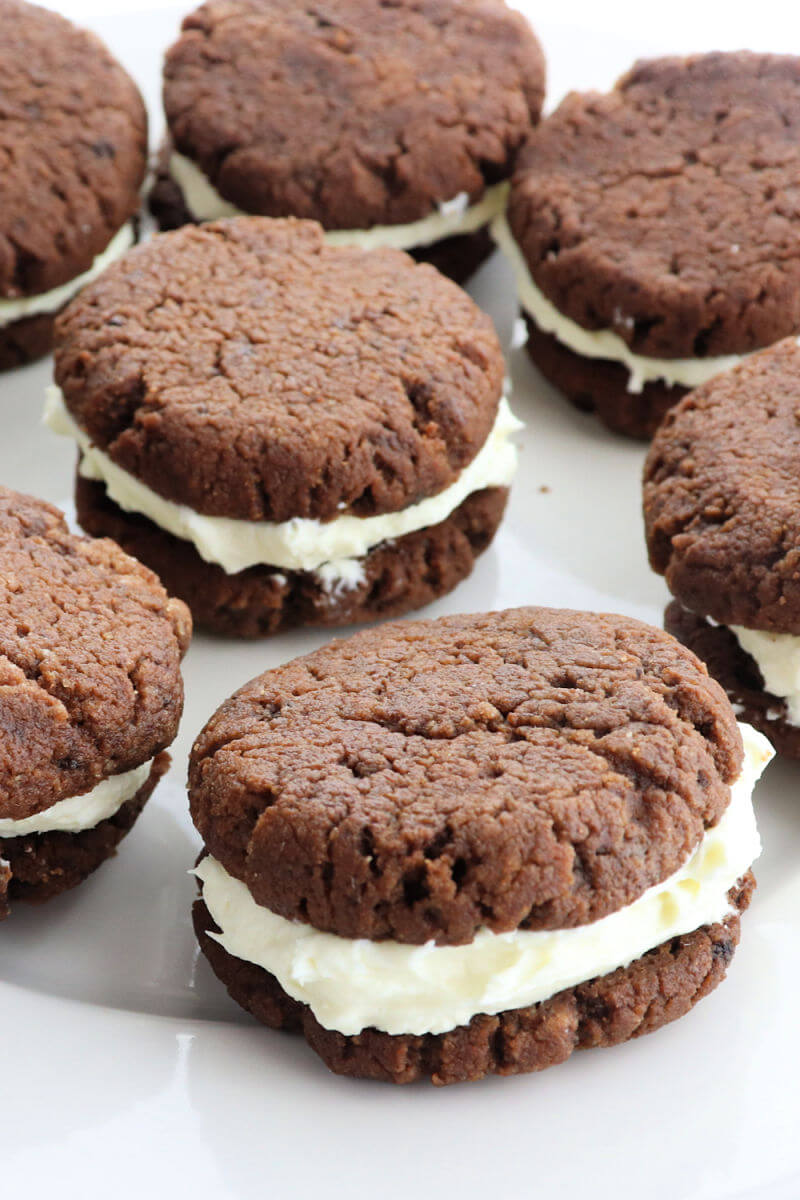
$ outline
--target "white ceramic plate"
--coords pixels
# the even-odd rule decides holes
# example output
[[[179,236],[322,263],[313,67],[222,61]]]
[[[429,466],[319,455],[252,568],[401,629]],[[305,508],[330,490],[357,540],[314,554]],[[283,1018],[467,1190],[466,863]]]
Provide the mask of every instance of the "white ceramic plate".
[[[686,1018],[653,1035],[610,1051],[589,1052],[541,1075],[436,1090],[428,1085],[399,1089],[332,1077],[302,1041],[260,1028],[234,1006],[196,951],[188,914],[195,887],[186,874],[199,844],[188,817],[183,781],[191,739],[221,700],[253,674],[324,643],[325,633],[300,633],[253,646],[196,637],[185,664],[187,706],[172,768],[118,857],[77,891],[36,912],[17,909],[0,933],[0,1188],[4,1197],[193,1197],[197,1200],[261,1197],[496,1197],[643,1197],[649,1200],[793,1199],[800,1196],[800,1100],[796,1011],[800,994],[800,818],[797,768],[774,764],[757,793],[765,851],[758,865],[759,886],[728,981]],[[558,399],[516,350],[511,357],[517,412],[527,422],[521,468],[502,532],[469,581],[422,615],[539,603],[622,611],[659,623],[667,592],[647,568],[639,513],[642,448],[613,437]],[[551,63],[551,100],[570,87],[607,86],[638,55],[741,45],[800,49],[800,19],[784,6],[673,5],[637,31],[643,6],[618,1],[604,5],[564,2],[560,21],[535,19]],[[69,446],[40,429],[39,416],[51,364],[44,362],[0,378],[0,480],[69,507],[74,456]],[[157,130],[160,53],[174,35],[179,10],[108,13],[88,18],[144,86]],[[495,258],[471,289],[509,341],[515,317],[509,271]]]

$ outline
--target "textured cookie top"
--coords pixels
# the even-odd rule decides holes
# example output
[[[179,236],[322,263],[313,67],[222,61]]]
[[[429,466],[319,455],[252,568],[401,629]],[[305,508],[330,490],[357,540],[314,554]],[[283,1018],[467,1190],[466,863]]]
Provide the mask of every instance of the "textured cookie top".
[[[503,355],[491,321],[458,286],[399,251],[328,247],[318,224],[288,220],[239,218],[158,236],[120,260],[70,304],[56,324],[56,379],[76,420],[112,459],[161,495],[206,514],[280,522],[292,517],[333,518],[347,509],[359,517],[399,510],[450,485],[482,446],[494,422],[503,381]]]
[[[622,907],[678,869],[726,806],[744,754],[734,716],[722,690],[696,658],[664,632],[623,617],[531,608],[384,626],[329,646],[256,678],[223,704],[194,744],[190,766],[190,810],[209,851],[249,887],[256,901],[278,913],[347,937],[467,943],[481,925],[497,931],[567,927],[590,922]]]
[[[800,635],[800,348],[793,337],[755,355],[734,370],[722,374],[688,396],[668,414],[654,440],[647,459],[644,480],[644,508],[648,547],[652,568],[665,575],[670,588],[686,607],[723,623]]]
[[[176,150],[196,161],[224,198],[251,213],[314,218],[330,229],[412,222],[462,191],[476,199],[486,185],[508,176],[516,151],[541,110],[544,86],[544,62],[540,47],[524,19],[499,0],[326,0],[309,6],[290,0],[215,0],[184,19],[182,36],[166,55],[163,101]]]
[[[9,297],[46,292],[87,270],[118,229],[137,212],[147,153],[147,120],[143,103],[134,83],[94,35],[78,29],[55,13],[14,0],[0,0],[0,296]]]
[[[2,488],[0,494],[0,817],[20,819],[44,809],[62,799],[92,789],[101,778],[127,771],[153,757],[175,738],[184,700],[179,663],[190,639],[191,621],[184,603],[169,598],[154,575],[108,540],[92,540],[70,534],[60,512],[42,501]]]
[[[639,63],[608,95],[572,93],[532,135],[514,184],[509,219],[539,288],[565,314],[587,329],[611,329],[636,352],[657,357],[697,357],[750,351],[800,330],[800,57],[718,53],[686,59],[669,58]]]

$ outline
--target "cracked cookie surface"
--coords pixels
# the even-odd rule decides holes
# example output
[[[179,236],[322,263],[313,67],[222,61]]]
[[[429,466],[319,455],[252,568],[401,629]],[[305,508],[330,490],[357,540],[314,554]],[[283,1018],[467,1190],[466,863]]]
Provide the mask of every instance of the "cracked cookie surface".
[[[164,102],[170,133],[178,151],[196,162],[224,198],[249,213],[315,218],[328,228],[353,229],[415,221],[462,192],[477,200],[487,185],[508,176],[516,151],[541,110],[544,88],[544,60],[538,42],[524,19],[499,0],[405,0],[380,5],[368,0],[332,0],[304,5],[288,0],[216,0],[184,18],[181,37],[167,54],[164,76]]]
[[[0,77],[3,81],[0,133],[0,298],[17,297],[46,292],[85,272],[121,226],[137,213],[147,154],[147,121],[144,106],[135,84],[98,39],[50,11],[15,0],[0,0]]]
[[[532,134],[520,160],[510,202],[509,221],[540,291],[565,315],[589,330],[611,329],[636,353],[657,357],[703,357],[748,352],[800,330],[800,249],[796,184],[800,163],[800,58],[741,52],[639,62],[607,95],[572,93]]]
[[[60,512],[44,502],[0,488],[0,722],[3,734],[0,752],[0,815],[16,821],[41,811],[63,799],[92,789],[103,777],[128,771],[153,757],[175,738],[184,698],[179,664],[190,637],[191,621],[184,603],[169,598],[154,574],[109,542],[71,535]]]
[[[697,659],[664,632],[624,617],[532,608],[389,625],[340,641],[256,678],[223,704],[194,743],[190,766],[191,813],[208,851],[248,887],[257,902],[280,914],[347,937],[458,944],[469,942],[483,925],[493,930],[565,928],[591,922],[621,908],[677,870],[725,809],[744,754],[736,721],[722,690]]]
[[[671,591],[685,607],[724,624],[800,635],[800,347],[793,337],[758,354],[691,393],[666,418],[654,440],[646,462],[644,478],[645,527],[651,567],[665,576]]]
[[[55,374],[67,405],[82,428],[120,466],[163,496],[205,514],[281,522],[296,516],[331,520],[346,511],[361,517],[400,510],[451,485],[482,446],[494,423],[505,375],[502,352],[491,321],[458,286],[399,251],[327,246],[320,225],[291,219],[237,218],[160,235],[134,250],[83,291],[57,321]]]

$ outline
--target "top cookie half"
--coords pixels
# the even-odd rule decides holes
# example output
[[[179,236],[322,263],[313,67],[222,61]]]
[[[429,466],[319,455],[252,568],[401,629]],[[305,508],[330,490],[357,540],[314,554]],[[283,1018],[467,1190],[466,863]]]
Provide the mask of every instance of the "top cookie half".
[[[182,35],[166,56],[163,99],[174,149],[197,165],[224,200],[251,214],[315,218],[329,229],[357,229],[416,221],[462,193],[476,201],[488,185],[508,177],[516,151],[542,109],[545,63],[538,42],[522,17],[500,0],[398,0],[386,5],[364,0],[325,0],[308,6],[285,0],[212,0],[184,19]]]
[[[800,330],[800,57],[743,53],[657,59],[636,65],[609,94],[571,94],[529,138],[512,191],[508,219],[537,288],[561,313],[587,330],[610,330],[638,355],[668,358],[693,358],[746,353]]]
[[[331,519],[347,511],[361,517],[400,510],[449,486],[483,446],[496,418],[504,376],[503,356],[491,322],[461,290],[429,266],[417,265],[404,252],[328,246],[318,225],[308,222],[239,218],[157,236],[113,266],[70,305],[57,324],[56,378],[75,421],[115,463],[164,497],[207,515],[280,522],[296,517]]]
[[[677,870],[725,810],[742,762],[742,743],[730,704],[697,658],[666,634],[629,618],[532,608],[387,625],[333,644],[255,679],[222,705],[194,745],[189,769],[192,815],[210,853],[248,887],[255,901],[282,915],[346,937],[457,944],[471,941],[477,929],[551,929],[585,924],[616,911]]]
[[[135,84],[98,39],[51,12],[16,0],[0,1],[0,297],[11,298],[44,294],[88,270],[123,224],[137,212],[147,156],[147,122],[144,106]]]

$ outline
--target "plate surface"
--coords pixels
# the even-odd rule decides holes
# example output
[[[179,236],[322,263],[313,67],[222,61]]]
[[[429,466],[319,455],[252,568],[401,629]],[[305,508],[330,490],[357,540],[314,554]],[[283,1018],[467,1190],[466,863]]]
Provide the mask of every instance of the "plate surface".
[[[185,663],[187,702],[173,767],[118,857],[81,888],[38,912],[18,907],[0,935],[0,1031],[4,1088],[0,1140],[2,1193],[85,1198],[190,1195],[196,1200],[261,1197],[450,1197],[645,1197],[649,1200],[783,1199],[800,1195],[800,1104],[795,1016],[800,989],[800,817],[797,768],[774,763],[758,791],[757,806],[765,849],[758,866],[759,885],[728,981],[689,1016],[650,1037],[607,1051],[578,1055],[560,1068],[538,1075],[438,1090],[426,1085],[397,1089],[331,1077],[302,1041],[259,1028],[234,1006],[197,953],[188,916],[195,887],[187,875],[199,843],[187,815],[184,781],[190,741],[223,698],[257,672],[326,642],[321,631],[246,646],[197,636]],[[525,422],[521,467],[505,525],[469,581],[422,616],[536,603],[619,611],[659,623],[667,591],[647,567],[641,527],[639,482],[644,450],[608,434],[555,396],[517,349],[510,353],[515,409]],[[641,25],[641,5],[564,3],[558,22],[529,10],[550,59],[550,103],[570,88],[607,87],[638,55],[742,46],[800,49],[800,18],[783,5],[760,5],[757,16],[722,5],[692,6],[682,0]],[[74,450],[39,427],[39,417],[51,367],[48,361],[0,377],[0,480],[69,508]],[[135,13],[77,0],[60,7],[95,27],[134,74],[148,97],[157,139],[160,56],[175,34],[180,7]],[[495,256],[470,288],[510,345],[515,317],[510,272]]]

